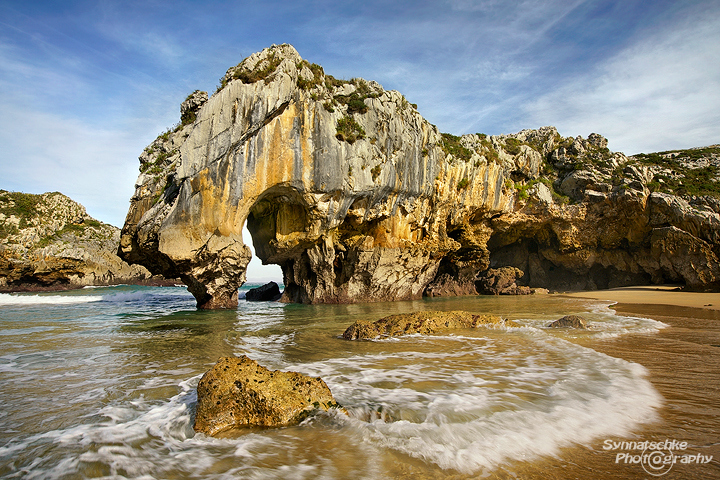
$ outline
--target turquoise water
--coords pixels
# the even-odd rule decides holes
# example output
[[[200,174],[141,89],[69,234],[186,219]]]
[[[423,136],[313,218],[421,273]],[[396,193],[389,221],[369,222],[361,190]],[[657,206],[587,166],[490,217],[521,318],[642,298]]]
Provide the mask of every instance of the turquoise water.
[[[479,478],[501,470],[512,473],[516,463],[560,455],[563,449],[587,445],[605,438],[626,436],[655,419],[663,401],[642,366],[597,352],[594,343],[631,334],[653,335],[666,325],[649,319],[618,316],[606,303],[552,296],[506,297],[469,297],[358,305],[293,305],[265,302],[243,302],[233,311],[197,311],[193,297],[182,287],[118,286],[39,294],[0,294],[0,476],[7,478],[260,478],[439,478],[452,474],[459,478]],[[246,354],[271,369],[291,370],[322,377],[349,414],[322,413],[295,427],[229,432],[216,439],[192,432],[197,380],[222,356]],[[521,324],[522,328],[462,330],[443,335],[354,342],[339,337],[356,318],[374,320],[390,314],[424,310],[457,310],[500,314]],[[566,314],[580,314],[590,321],[590,331],[550,330],[544,325]]]

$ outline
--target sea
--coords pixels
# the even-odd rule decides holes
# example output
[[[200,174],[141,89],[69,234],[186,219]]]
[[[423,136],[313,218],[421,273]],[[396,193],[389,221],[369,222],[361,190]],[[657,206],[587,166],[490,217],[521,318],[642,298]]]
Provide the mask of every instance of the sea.
[[[551,295],[505,297],[483,296],[425,299],[414,301],[343,305],[306,305],[240,301],[236,310],[200,311],[186,288],[119,285],[59,292],[0,294],[0,477],[30,479],[286,479],[655,478],[720,478],[717,459],[703,463],[670,465],[672,470],[653,469],[652,449],[638,450],[644,441],[685,440],[687,448],[669,453],[718,455],[718,346],[706,338],[718,338],[717,320],[697,321],[697,328],[684,333],[677,316],[618,313],[610,302]],[[269,368],[322,377],[346,411],[318,412],[295,427],[231,430],[213,438],[193,431],[197,381],[220,357],[246,355]],[[369,341],[344,341],[342,332],[357,319],[375,320],[388,315],[424,310],[460,310],[501,315],[518,323],[521,327],[464,329],[431,336],[413,335]],[[685,383],[668,381],[685,367],[665,360],[662,355],[684,355],[684,350],[698,356],[700,364]],[[548,323],[568,314],[580,315],[588,321],[589,330],[547,328]],[[713,322],[708,334],[699,332]],[[239,294],[254,286],[246,283]]]

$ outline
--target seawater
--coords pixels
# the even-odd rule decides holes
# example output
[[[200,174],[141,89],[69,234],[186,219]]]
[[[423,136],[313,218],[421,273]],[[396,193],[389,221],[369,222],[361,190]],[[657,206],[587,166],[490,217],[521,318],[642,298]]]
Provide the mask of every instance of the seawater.
[[[485,478],[500,470],[513,476],[514,465],[562,455],[565,449],[592,445],[605,438],[626,437],[645,424],[655,422],[664,400],[651,384],[644,366],[597,352],[593,346],[610,338],[659,332],[666,325],[650,319],[618,315],[604,302],[549,296],[507,297],[469,297],[355,305],[300,305],[244,301],[233,311],[196,311],[193,297],[182,287],[117,286],[38,294],[0,294],[0,476],[4,478],[44,479],[63,478],[333,479],[354,478]],[[349,415],[335,411],[314,415],[297,427],[232,431],[213,438],[194,433],[192,428],[198,380],[220,357],[245,354],[271,369],[291,370],[322,377]],[[458,310],[499,314],[520,324],[521,328],[460,330],[437,336],[410,336],[372,341],[345,341],[339,335],[357,319],[375,320],[390,314],[427,310]],[[580,314],[589,320],[589,331],[547,329],[548,322],[567,314]]]

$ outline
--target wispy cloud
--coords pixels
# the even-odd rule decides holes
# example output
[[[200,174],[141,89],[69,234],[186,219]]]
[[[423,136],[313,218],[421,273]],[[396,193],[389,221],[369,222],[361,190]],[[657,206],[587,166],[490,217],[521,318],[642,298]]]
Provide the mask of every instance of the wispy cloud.
[[[525,106],[518,123],[534,125],[553,124],[567,134],[588,134],[596,130],[609,138],[611,148],[632,153],[697,146],[720,141],[720,52],[720,24],[717,20],[719,11],[710,16],[704,11],[676,23],[671,31],[658,31],[580,76],[570,80]]]
[[[81,0],[56,4],[12,1],[0,7],[0,98],[4,118],[0,119],[2,187],[29,191],[60,190],[76,197],[104,221],[122,222],[137,171],[137,155],[158,133],[178,120],[180,101],[195,87],[212,91],[225,70],[247,55],[273,43],[292,42],[306,59],[322,64],[327,72],[343,78],[362,76],[402,92],[441,131],[505,133],[554,123],[566,135],[601,133],[609,138],[611,148],[632,152],[676,148],[715,142],[720,123],[719,8],[714,0],[692,2],[584,0],[483,0],[334,2],[329,0],[248,2],[179,0],[171,5],[166,2]]]
[[[138,173],[137,154],[142,148],[139,141],[131,135],[119,136],[117,131],[99,129],[95,127],[48,113],[28,112],[3,102],[0,107],[4,113],[0,118],[0,130],[14,141],[5,144],[3,154],[3,188],[38,193],[49,191],[59,191],[84,204],[91,214],[116,225],[121,225],[127,212],[128,201],[133,192],[134,181]]]

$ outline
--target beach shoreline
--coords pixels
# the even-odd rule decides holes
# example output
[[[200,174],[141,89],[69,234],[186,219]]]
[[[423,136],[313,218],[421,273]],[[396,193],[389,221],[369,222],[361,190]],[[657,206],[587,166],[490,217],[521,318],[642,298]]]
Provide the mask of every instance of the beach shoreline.
[[[585,298],[615,302],[620,305],[661,305],[688,308],[720,311],[720,292],[693,292],[683,291],[674,285],[650,285],[648,286],[634,286],[592,291],[580,291],[564,293],[558,295],[577,298]]]

